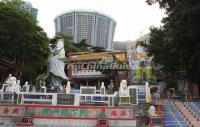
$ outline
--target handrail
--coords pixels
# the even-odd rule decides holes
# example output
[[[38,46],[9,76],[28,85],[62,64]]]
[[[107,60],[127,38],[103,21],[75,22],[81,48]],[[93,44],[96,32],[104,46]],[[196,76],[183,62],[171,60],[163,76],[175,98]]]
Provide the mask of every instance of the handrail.
[[[15,101],[19,104],[24,104],[24,102],[34,102],[32,103],[39,102],[43,103],[47,102],[51,103],[53,105],[57,105],[58,97],[61,94],[66,95],[66,98],[64,95],[64,99],[62,96],[62,99],[67,100],[72,98],[67,98],[67,95],[74,95],[73,99],[74,101],[73,105],[78,105],[82,102],[88,102],[87,97],[91,98],[91,102],[102,102],[109,103],[110,101],[114,101],[115,96],[116,98],[117,96],[117,92],[113,92],[115,93],[111,95],[91,94],[74,94],[56,93],[45,93],[27,92],[17,92],[6,93],[0,92],[1,98],[2,101],[4,99],[2,98],[4,94],[12,94],[12,100],[9,100],[13,102]],[[14,101],[14,94],[17,94],[17,97]],[[82,98],[80,97],[85,97],[85,101],[80,99]],[[112,107],[114,102],[112,104],[108,104]],[[95,98],[92,97],[97,97],[97,99]],[[99,96],[100,100],[98,98]]]

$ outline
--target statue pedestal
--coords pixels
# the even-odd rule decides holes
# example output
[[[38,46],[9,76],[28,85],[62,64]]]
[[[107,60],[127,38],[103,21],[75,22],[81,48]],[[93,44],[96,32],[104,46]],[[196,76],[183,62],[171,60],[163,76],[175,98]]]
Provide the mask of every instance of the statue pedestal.
[[[127,107],[131,106],[130,100],[130,96],[119,96],[119,107]]]

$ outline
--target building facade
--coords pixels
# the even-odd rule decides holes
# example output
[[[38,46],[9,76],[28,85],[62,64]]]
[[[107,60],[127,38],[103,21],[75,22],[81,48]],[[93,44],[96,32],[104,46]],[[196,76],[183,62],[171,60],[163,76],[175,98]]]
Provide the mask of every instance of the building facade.
[[[23,10],[27,11],[27,12],[31,13],[34,18],[37,18],[38,10],[39,9],[33,8],[31,3],[26,1],[22,1],[20,8]]]
[[[95,86],[99,86],[101,82],[104,82],[105,83],[105,87],[108,88],[108,84],[110,83],[110,80],[115,80],[116,88],[118,88],[119,84],[119,83],[122,79],[126,79],[127,75],[126,71],[117,72],[119,73],[116,75],[110,76],[102,74],[99,70],[100,70],[101,64],[99,64],[100,61],[104,59],[108,60],[114,55],[118,60],[122,61],[127,62],[127,56],[126,52],[98,52],[94,53],[88,52],[79,52],[75,53],[69,53],[68,56],[68,63],[67,68],[68,66],[67,75],[71,80],[72,81],[71,84],[80,87],[81,85],[86,86],[84,85]],[[102,67],[101,69],[107,69],[103,67]],[[96,69],[99,68],[98,70]]]
[[[92,11],[70,11],[57,16],[55,19],[55,23],[56,33],[64,33],[74,38],[74,42],[77,43],[78,43],[85,39],[87,43],[93,46],[96,46],[103,47],[106,49],[112,49],[113,47],[113,40],[116,23],[113,19],[105,15],[98,12]]]

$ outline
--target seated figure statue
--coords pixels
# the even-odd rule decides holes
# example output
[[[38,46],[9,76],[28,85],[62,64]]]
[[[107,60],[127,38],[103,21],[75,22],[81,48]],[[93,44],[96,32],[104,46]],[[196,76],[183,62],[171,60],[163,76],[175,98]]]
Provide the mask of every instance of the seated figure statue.
[[[11,80],[10,80],[12,76],[12,74],[9,74],[8,78],[6,79],[5,84],[11,84]]]
[[[9,77],[9,80],[6,81],[7,85],[6,90],[6,92],[15,92],[15,88],[17,81],[16,83],[17,79],[13,76]]]
[[[150,116],[156,116],[156,111],[155,106],[151,105],[149,108],[148,113]]]
[[[61,37],[57,39],[56,45],[54,49],[53,48],[52,50],[50,46],[51,54],[49,57],[48,62],[47,76],[49,80],[51,87],[52,90],[58,90],[55,92],[64,92],[62,84],[62,81],[67,80],[69,79],[67,77],[64,70],[65,66],[65,64],[63,60],[65,57],[64,42],[63,37],[62,39]]]
[[[20,84],[20,80],[17,80],[16,77],[12,76],[12,74],[9,74],[9,75],[4,84],[3,85],[2,91],[9,92],[20,92],[21,88]]]
[[[120,86],[119,90],[120,96],[129,96],[129,93],[127,85],[127,81],[126,80],[122,80],[120,83]]]

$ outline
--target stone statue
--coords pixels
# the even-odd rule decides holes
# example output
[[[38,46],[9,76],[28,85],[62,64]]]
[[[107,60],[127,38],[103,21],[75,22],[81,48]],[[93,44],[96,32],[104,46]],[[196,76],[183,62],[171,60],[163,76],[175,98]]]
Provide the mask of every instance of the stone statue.
[[[9,76],[6,81],[5,84],[6,82],[6,92],[15,92],[15,88],[17,81],[16,77],[15,77],[10,74],[9,75]]]
[[[68,80],[66,88],[66,93],[69,94],[71,90],[70,80],[69,82]]]
[[[11,80],[10,80],[12,76],[12,74],[9,74],[9,75],[5,82],[6,84],[10,84]]]
[[[126,80],[122,80],[120,83],[120,90],[125,91],[123,90],[127,90],[127,81]]]
[[[105,94],[105,89],[104,82],[102,82],[101,85],[100,90],[100,94]]]
[[[58,91],[56,92],[64,92],[62,84],[63,79],[64,80],[68,80],[68,79],[64,71],[65,65],[64,61],[62,60],[65,58],[64,41],[62,38],[58,38],[56,44],[55,48],[53,49],[52,50],[50,46],[51,54],[48,60],[48,63],[47,76],[49,80],[51,87],[52,91],[53,90],[57,89]]]
[[[113,92],[114,84],[112,78],[110,81],[109,90],[109,94],[113,94]]]
[[[21,88],[20,84],[20,80],[17,80],[16,77],[12,76],[12,74],[9,74],[9,75],[5,82],[3,86],[3,90],[1,91],[12,92],[20,92]]]
[[[127,81],[126,80],[122,80],[120,83],[120,85],[119,92],[120,96],[129,96],[129,93],[127,85]]]
[[[28,81],[26,81],[24,85],[22,87],[22,91],[25,92],[29,92],[30,88],[30,84],[29,86]]]
[[[16,84],[14,88],[15,93],[16,92],[20,92],[21,88],[20,84],[20,80],[18,80],[17,79]]]
[[[36,90],[35,86],[33,86],[31,92],[36,92]]]
[[[42,86],[40,90],[42,94],[43,93],[46,93],[47,90],[45,89],[47,89],[46,86]]]
[[[151,100],[151,96],[149,84],[150,83],[146,82],[145,86],[146,98],[145,96],[146,102],[146,103],[150,103],[152,99]]]
[[[155,106],[151,105],[149,108],[148,113],[150,116],[156,116],[156,111]]]

